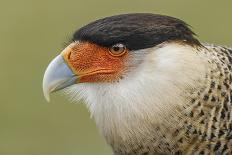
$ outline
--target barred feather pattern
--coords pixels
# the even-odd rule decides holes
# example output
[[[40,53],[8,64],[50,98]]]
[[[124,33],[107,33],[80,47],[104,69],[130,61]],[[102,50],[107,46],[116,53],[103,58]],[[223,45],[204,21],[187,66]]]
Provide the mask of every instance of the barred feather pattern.
[[[203,50],[208,60],[209,66],[207,74],[206,74],[203,87],[197,91],[189,92],[191,100],[184,108],[180,110],[181,115],[175,117],[179,122],[176,127],[167,128],[162,132],[156,148],[152,152],[151,150],[143,153],[138,153],[139,154],[173,154],[180,155],[178,154],[191,155],[209,155],[207,154],[225,155],[232,154],[232,49],[226,47],[210,45],[206,44],[205,46],[206,50]],[[172,141],[172,143],[168,143],[168,141]],[[155,129],[159,131],[159,128]],[[157,139],[155,139],[155,140],[157,144]],[[133,154],[138,154],[136,153],[130,153]],[[162,129],[162,124],[160,126]],[[171,133],[171,138],[169,133]]]
[[[232,49],[227,47],[205,44],[205,49],[200,49],[199,52],[204,52],[205,58],[207,58],[208,64],[207,74],[205,76],[201,88],[187,91],[190,99],[189,104],[188,102],[182,107],[177,108],[180,114],[169,116],[169,120],[177,126],[168,126],[165,122],[158,125],[154,128],[155,134],[160,136],[154,136],[147,148],[143,145],[136,149],[126,153],[124,152],[118,152],[115,154],[148,155],[158,154],[195,155],[206,155],[210,154],[221,155],[227,155],[232,154]]]
[[[205,53],[208,58],[208,61],[210,68],[208,68],[208,72],[205,77],[205,87],[198,91],[193,93],[191,98],[191,110],[186,113],[182,113],[189,119],[183,119],[185,125],[180,128],[178,128],[174,131],[175,139],[177,140],[177,144],[178,149],[175,154],[178,154],[232,154],[232,49],[226,47],[210,45],[205,45],[206,48]]]

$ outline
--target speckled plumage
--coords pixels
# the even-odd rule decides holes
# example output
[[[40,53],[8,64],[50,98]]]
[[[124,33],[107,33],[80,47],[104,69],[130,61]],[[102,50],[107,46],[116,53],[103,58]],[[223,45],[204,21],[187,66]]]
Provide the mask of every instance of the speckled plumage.
[[[173,133],[174,137],[177,141],[176,146],[177,144],[176,154],[232,154],[232,49],[230,48],[220,46],[206,45],[207,50],[205,50],[205,53],[208,57],[208,61],[209,65],[208,72],[205,77],[205,82],[202,88],[198,90],[191,93],[191,103],[185,108],[190,108],[189,112],[183,114],[183,119],[182,119],[184,126],[175,129]]]
[[[232,49],[227,47],[210,45],[206,44],[203,51],[201,47],[199,52],[204,52],[204,54],[208,59],[209,68],[201,86],[201,88],[189,91],[187,96],[192,99],[179,109],[178,108],[179,114],[175,116],[171,115],[169,119],[175,122],[172,127],[164,123],[156,126],[153,129],[156,136],[152,136],[149,142],[143,145],[140,145],[136,148],[127,150],[128,152],[118,149],[116,149],[116,154],[138,155],[163,154],[181,154],[185,155],[212,154],[222,155],[232,154]]]

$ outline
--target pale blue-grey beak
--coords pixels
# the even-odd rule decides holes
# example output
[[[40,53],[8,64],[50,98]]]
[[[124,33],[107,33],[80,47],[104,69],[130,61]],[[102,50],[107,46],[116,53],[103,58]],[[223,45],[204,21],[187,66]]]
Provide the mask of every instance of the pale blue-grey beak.
[[[45,72],[43,80],[43,92],[45,97],[47,101],[50,101],[50,93],[57,91],[74,84],[76,83],[77,78],[73,71],[71,69],[67,64],[64,59],[62,55],[58,55],[55,59],[53,59],[51,63],[48,66]]]

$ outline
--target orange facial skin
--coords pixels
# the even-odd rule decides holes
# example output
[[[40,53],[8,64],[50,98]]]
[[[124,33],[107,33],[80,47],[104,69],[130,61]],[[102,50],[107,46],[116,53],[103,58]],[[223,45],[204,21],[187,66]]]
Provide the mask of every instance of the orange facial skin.
[[[125,69],[125,63],[128,57],[128,51],[127,49],[122,53],[118,55],[115,55],[111,53],[109,48],[104,47],[97,45],[93,43],[85,42],[75,42],[70,44],[67,48],[66,47],[62,53],[62,54],[66,62],[76,75],[78,78],[78,83],[83,82],[114,82],[119,80],[122,76],[123,72]]]

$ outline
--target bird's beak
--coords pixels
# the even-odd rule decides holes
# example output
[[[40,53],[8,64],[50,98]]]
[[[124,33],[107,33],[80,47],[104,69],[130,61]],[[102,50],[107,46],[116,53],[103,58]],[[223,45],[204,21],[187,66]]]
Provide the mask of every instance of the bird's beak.
[[[55,59],[53,59],[46,69],[43,80],[43,92],[45,97],[48,102],[50,99],[49,97],[50,93],[57,91],[74,84],[76,83],[78,79],[76,75],[72,70],[67,64],[64,59],[62,55],[58,55]]]

